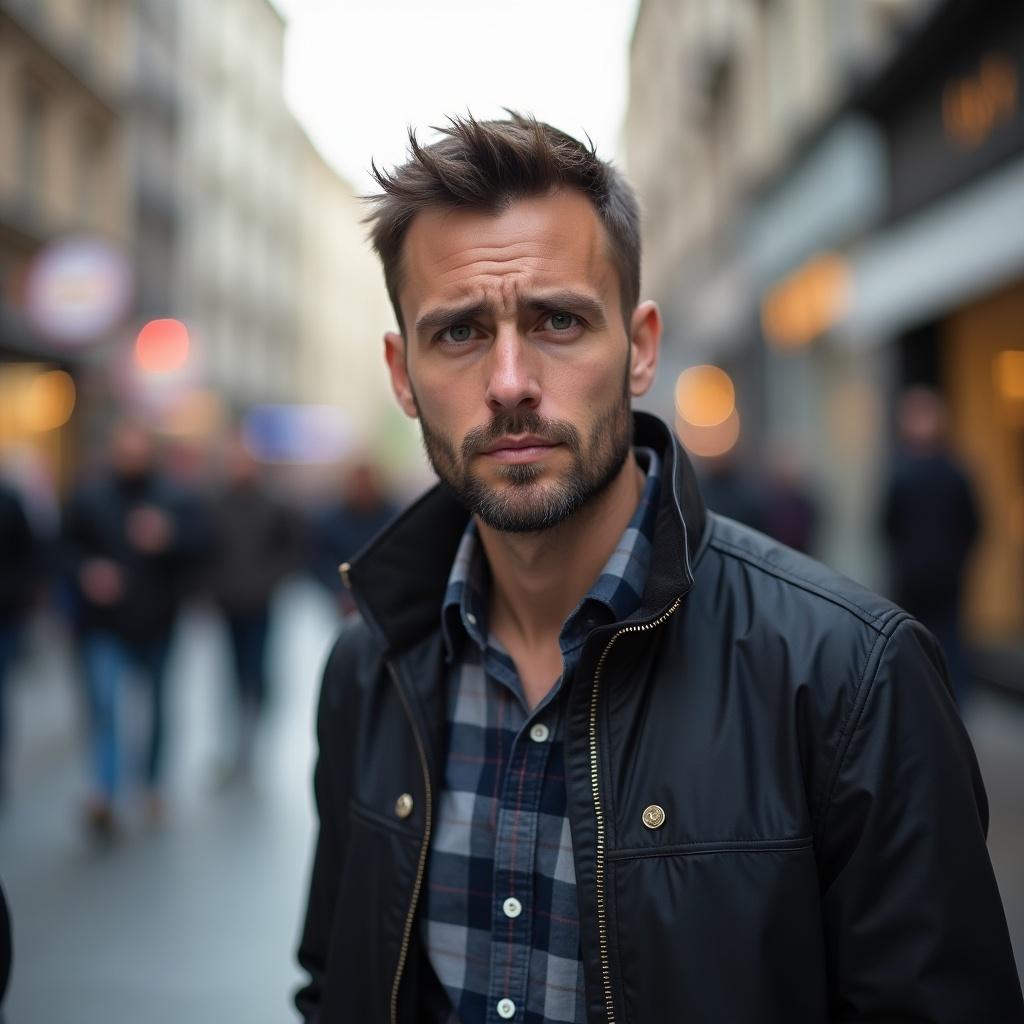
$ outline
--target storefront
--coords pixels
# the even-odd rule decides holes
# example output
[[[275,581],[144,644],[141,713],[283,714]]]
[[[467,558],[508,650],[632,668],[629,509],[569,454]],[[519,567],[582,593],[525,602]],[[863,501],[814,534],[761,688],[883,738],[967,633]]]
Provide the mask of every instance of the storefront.
[[[885,221],[849,251],[851,282],[849,307],[836,332],[851,352],[890,351],[893,370],[888,404],[891,409],[898,389],[917,383],[933,384],[947,397],[952,442],[974,478],[985,528],[973,560],[965,609],[968,637],[977,647],[1024,645],[1024,96],[1024,8],[1010,3],[993,5],[992,17],[954,20],[939,25],[922,58],[896,71],[865,103],[865,111],[878,121],[889,151],[890,209]]]

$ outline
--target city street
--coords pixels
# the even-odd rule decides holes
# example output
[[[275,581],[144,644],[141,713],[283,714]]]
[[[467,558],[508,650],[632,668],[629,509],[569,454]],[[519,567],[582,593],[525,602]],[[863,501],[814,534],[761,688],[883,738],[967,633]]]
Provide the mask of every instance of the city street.
[[[82,834],[79,814],[85,787],[82,750],[64,653],[47,635],[34,637],[35,672],[13,685],[14,774],[9,800],[0,817],[0,869],[13,917],[15,960],[4,1024],[215,1024],[260,1024],[295,1019],[289,1002],[300,975],[293,961],[312,840],[311,766],[313,717],[318,676],[335,627],[331,607],[311,584],[298,583],[285,591],[273,642],[275,705],[264,738],[264,760],[251,790],[219,792],[215,784],[224,707],[225,641],[213,617],[194,612],[183,620],[174,652],[170,754],[172,783],[166,822],[158,828],[147,824],[140,810],[128,804],[123,837],[109,848],[97,847]]]
[[[289,1000],[300,976],[292,960],[303,902],[312,832],[310,782],[313,712],[317,678],[335,626],[331,607],[309,583],[291,583],[280,600],[273,658],[276,701],[264,740],[265,757],[252,789],[223,792],[214,785],[223,710],[224,647],[217,621],[202,612],[191,612],[182,623],[174,655],[172,782],[167,820],[157,828],[128,804],[123,836],[109,848],[99,848],[83,837],[78,816],[84,791],[81,748],[66,654],[52,625],[41,625],[33,634],[30,654],[12,688],[13,773],[8,800],[0,816],[0,867],[15,922],[15,964],[5,1024],[235,1024],[260,1024],[295,1019]],[[1020,962],[1024,957],[1024,810],[1019,781],[1024,774],[1024,702],[986,690],[979,693],[969,719],[989,791],[992,820],[990,844]]]

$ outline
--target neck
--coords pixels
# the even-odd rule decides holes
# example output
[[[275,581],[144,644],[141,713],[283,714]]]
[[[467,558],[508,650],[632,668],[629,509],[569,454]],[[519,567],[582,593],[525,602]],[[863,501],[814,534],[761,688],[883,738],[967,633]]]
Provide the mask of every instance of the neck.
[[[521,534],[500,532],[477,520],[480,536],[491,569],[492,583],[489,612],[490,626],[501,639],[537,649],[556,641],[563,622],[586,594],[609,559],[635,511],[643,491],[645,478],[631,450],[622,468],[607,489],[559,526],[542,532]]]

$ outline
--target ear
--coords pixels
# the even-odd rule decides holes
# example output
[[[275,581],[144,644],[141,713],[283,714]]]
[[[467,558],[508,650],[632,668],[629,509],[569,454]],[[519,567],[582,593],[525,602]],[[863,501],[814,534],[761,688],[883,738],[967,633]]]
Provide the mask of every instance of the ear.
[[[662,332],[662,323],[659,310],[655,302],[648,300],[639,304],[632,314],[630,325],[631,360],[630,367],[630,394],[635,397],[645,394],[651,386],[656,371]]]
[[[417,418],[418,413],[408,373],[405,340],[401,334],[396,332],[388,332],[384,334],[385,356],[391,379],[392,388],[401,409],[411,418]]]

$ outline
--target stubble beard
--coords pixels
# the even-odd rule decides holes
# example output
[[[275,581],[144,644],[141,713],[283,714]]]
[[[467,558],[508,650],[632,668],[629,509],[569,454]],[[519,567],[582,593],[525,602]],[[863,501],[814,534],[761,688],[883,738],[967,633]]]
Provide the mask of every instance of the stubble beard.
[[[531,410],[497,414],[487,426],[469,432],[458,448],[448,436],[433,428],[420,412],[421,431],[427,456],[440,479],[451,489],[462,504],[491,528],[501,532],[522,533],[546,531],[568,520],[605,491],[620,472],[632,447],[632,426],[627,375],[626,385],[612,406],[597,417],[585,445],[578,429],[568,422],[546,419]],[[506,435],[534,434],[548,442],[564,445],[571,455],[571,465],[562,477],[542,484],[545,468],[535,463],[502,464],[495,468],[504,485],[490,485],[470,468],[474,457],[490,444]]]

